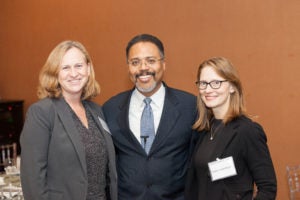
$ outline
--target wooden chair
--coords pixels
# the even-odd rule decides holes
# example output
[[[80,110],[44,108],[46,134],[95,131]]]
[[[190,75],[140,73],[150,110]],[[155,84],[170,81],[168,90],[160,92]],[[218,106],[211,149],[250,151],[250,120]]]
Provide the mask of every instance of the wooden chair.
[[[286,168],[287,172],[287,176],[289,189],[290,200],[293,200],[300,199],[300,165],[296,165],[292,166],[287,166]]]
[[[17,145],[16,143],[12,143],[12,144],[1,145],[0,148],[0,169],[3,170],[4,168],[5,167],[11,165],[11,166],[16,165],[17,157]]]

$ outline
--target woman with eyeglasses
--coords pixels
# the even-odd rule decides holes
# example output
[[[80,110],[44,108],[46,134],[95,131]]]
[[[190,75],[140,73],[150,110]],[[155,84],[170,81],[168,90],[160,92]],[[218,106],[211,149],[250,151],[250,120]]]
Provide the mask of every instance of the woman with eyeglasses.
[[[198,118],[193,126],[194,129],[198,130],[201,136],[195,149],[189,168],[185,193],[188,200],[201,200],[205,199],[222,200],[242,199],[245,200],[257,199],[262,200],[267,200],[275,199],[277,188],[276,176],[267,144],[267,139],[263,129],[259,124],[253,121],[246,115],[244,103],[242,86],[236,70],[230,62],[230,61],[222,57],[214,57],[203,62],[198,69],[196,84],[199,90],[198,105],[199,114]]]

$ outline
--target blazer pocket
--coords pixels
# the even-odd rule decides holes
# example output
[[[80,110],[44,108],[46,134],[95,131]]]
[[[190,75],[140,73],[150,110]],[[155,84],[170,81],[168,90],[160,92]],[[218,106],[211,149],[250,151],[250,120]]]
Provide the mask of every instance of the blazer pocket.
[[[224,199],[233,200],[252,200],[253,198],[253,191],[245,190],[240,190],[238,191],[234,190],[230,187],[225,184],[224,185]]]

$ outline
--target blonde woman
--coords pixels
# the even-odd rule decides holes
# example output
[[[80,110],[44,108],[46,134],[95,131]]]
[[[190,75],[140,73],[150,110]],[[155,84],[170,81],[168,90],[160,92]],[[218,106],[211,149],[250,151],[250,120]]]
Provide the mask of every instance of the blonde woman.
[[[26,200],[104,200],[109,199],[116,200],[117,188],[117,178],[115,164],[115,154],[113,144],[102,113],[102,108],[90,100],[94,97],[99,94],[100,89],[95,77],[92,61],[86,49],[81,43],[74,41],[64,41],[56,46],[50,54],[40,73],[40,83],[38,89],[38,94],[40,101],[31,105],[27,112],[25,124],[20,138],[22,151],[21,156],[21,179],[24,196]]]

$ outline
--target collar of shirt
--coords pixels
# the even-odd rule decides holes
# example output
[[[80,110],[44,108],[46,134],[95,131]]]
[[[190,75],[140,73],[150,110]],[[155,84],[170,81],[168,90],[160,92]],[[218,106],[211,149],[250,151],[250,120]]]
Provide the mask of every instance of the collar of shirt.
[[[153,110],[153,111],[158,110],[162,110],[164,104],[165,90],[165,86],[162,84],[158,91],[151,96],[150,95],[151,100],[152,100],[150,104]],[[146,97],[136,89],[133,92],[131,99],[132,100],[143,109],[145,105],[143,101]]]
[[[145,96],[136,89],[135,89],[132,94],[130,102],[129,111],[129,125],[131,130],[137,139],[140,141],[140,119],[145,105],[143,101],[145,97]],[[164,104],[165,94],[165,86],[162,84],[158,91],[150,97],[152,101],[151,102],[150,104],[153,112],[154,118],[155,131],[158,131],[157,130],[161,117]]]

